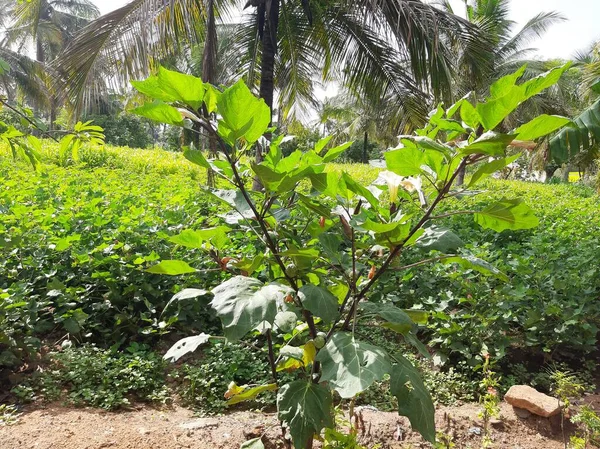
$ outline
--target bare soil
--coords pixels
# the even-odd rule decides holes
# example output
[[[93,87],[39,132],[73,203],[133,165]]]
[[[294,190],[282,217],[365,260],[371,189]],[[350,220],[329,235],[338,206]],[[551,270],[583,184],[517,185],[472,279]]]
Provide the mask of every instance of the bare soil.
[[[283,448],[275,414],[248,411],[236,412],[220,417],[198,418],[189,410],[178,407],[159,409],[143,406],[120,412],[107,412],[89,408],[75,408],[52,404],[42,408],[38,405],[24,411],[15,425],[0,427],[0,449],[214,449],[237,448],[246,440],[264,434],[263,440],[267,449]],[[564,449],[559,417],[551,420],[531,416],[526,419],[519,418],[508,404],[502,403],[501,418],[493,423],[491,430],[495,449]],[[360,440],[363,445],[370,448],[377,445],[383,449],[404,449],[431,448],[431,444],[423,442],[420,436],[411,430],[408,420],[393,413],[379,412],[366,408],[361,411],[364,421],[364,427],[360,432]],[[458,407],[440,407],[435,415],[439,431],[451,436],[455,448],[480,448],[483,435],[482,424],[478,417],[479,408],[477,404],[469,404]]]

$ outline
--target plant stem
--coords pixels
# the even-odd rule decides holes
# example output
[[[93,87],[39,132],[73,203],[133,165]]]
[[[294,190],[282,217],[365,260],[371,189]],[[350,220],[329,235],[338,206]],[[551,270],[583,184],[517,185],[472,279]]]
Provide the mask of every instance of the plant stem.
[[[343,324],[342,329],[347,329],[358,304],[366,295],[370,289],[381,276],[389,267],[395,257],[401,253],[406,244],[423,225],[430,219],[433,212],[439,203],[449,191],[459,173],[465,168],[469,161],[469,157],[465,157],[461,162],[449,180],[439,192],[437,196],[422,218],[403,241],[391,251],[379,270],[376,271],[373,277],[367,284],[358,294],[355,298],[351,310]]]
[[[268,353],[269,363],[271,368],[271,372],[273,379],[273,380],[276,384],[278,378],[275,360],[273,345],[271,329],[268,329],[266,334],[267,338],[268,348]]]

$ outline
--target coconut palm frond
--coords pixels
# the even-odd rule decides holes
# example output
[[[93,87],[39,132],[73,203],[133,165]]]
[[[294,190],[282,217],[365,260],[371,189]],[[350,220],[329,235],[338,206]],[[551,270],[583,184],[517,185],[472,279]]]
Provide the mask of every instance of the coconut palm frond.
[[[552,12],[543,12],[538,14],[532,18],[498,50],[498,55],[509,55],[522,49],[525,48],[535,40],[540,38],[554,25],[565,21],[566,17],[559,13],[551,11]]]
[[[154,62],[167,55],[175,53],[181,49],[184,42],[197,42],[201,40],[202,28],[199,24],[205,23],[206,13],[204,2],[197,0],[134,0],[128,4],[103,16],[87,25],[68,46],[53,65],[61,74],[56,82],[64,91],[66,96],[78,111],[82,107],[83,93],[93,80],[103,75],[109,78],[109,84],[116,88],[126,85],[130,79],[147,75]],[[104,72],[110,68],[110,73]]]

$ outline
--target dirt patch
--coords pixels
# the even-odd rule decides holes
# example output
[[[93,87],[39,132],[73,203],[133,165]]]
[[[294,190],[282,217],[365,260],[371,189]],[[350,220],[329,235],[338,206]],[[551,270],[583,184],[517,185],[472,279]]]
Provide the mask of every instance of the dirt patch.
[[[106,412],[88,408],[77,409],[54,405],[26,410],[15,425],[0,427],[0,440],[2,449],[202,449],[238,448],[243,441],[264,434],[267,448],[283,448],[275,414],[245,411],[232,413],[222,417],[202,418],[195,417],[191,411],[177,407],[161,410],[145,407],[123,412]],[[502,419],[493,425],[492,436],[497,449],[562,449],[563,445],[559,422],[533,417],[519,419],[508,404],[502,404]],[[387,413],[364,409],[362,413],[365,425],[360,438],[363,445],[370,447],[380,443],[382,449],[431,448],[416,433],[411,431],[408,420],[393,413]],[[452,408],[442,407],[437,411],[436,418],[439,431],[451,435],[455,448],[480,448],[483,434],[481,423],[477,417],[478,405],[467,405]]]

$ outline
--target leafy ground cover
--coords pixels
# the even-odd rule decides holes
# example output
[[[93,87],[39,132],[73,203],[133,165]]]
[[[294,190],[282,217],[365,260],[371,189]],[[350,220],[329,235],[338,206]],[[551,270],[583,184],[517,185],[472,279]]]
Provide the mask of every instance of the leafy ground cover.
[[[154,346],[165,332],[218,330],[216,320],[196,301],[180,301],[174,309],[163,313],[168,300],[183,287],[212,287],[225,277],[215,261],[193,250],[182,250],[167,240],[184,228],[200,228],[220,211],[214,203],[199,192],[204,183],[204,173],[176,153],[109,147],[99,152],[83,151],[80,165],[59,166],[52,144],[43,146],[47,168],[40,174],[33,173],[27,165],[11,161],[6,148],[0,148],[0,208],[3,218],[0,224],[0,365],[13,369],[25,354],[36,354],[46,342],[95,342],[102,347],[125,348],[133,341]],[[511,368],[505,377],[506,386],[534,375],[529,360],[550,364],[555,360],[579,362],[596,348],[600,311],[600,274],[595,262],[600,257],[598,208],[600,201],[594,193],[578,186],[529,184],[492,180],[484,185],[486,192],[469,200],[473,206],[502,197],[510,190],[525,198],[540,218],[541,226],[531,231],[507,231],[497,234],[477,228],[470,217],[448,216],[454,230],[466,240],[481,242],[464,249],[493,263],[512,280],[506,284],[473,272],[461,273],[442,263],[413,269],[401,279],[391,277],[384,282],[381,291],[394,292],[401,307],[420,306],[433,312],[423,339],[429,343],[444,374],[452,366],[469,375],[483,350]],[[217,379],[207,376],[220,360],[232,361],[227,367],[248,366],[242,350],[213,348],[203,360],[176,374],[185,389],[180,393],[209,411],[221,408],[224,401],[208,383]],[[145,272],[156,260],[181,258],[205,272],[172,278]],[[344,165],[354,178],[367,183],[376,178],[379,170],[362,165]],[[458,384],[456,390],[467,390],[474,385],[457,376],[449,379],[432,376],[427,386]],[[365,402],[388,402],[385,387],[365,392]],[[219,382],[253,378],[224,368]],[[449,402],[462,395],[440,391],[438,401]],[[207,392],[205,398],[195,395],[199,385]],[[342,170],[342,166],[332,163],[327,170]],[[479,232],[478,239],[465,238]],[[443,212],[452,213],[452,204]],[[381,339],[376,333],[368,338]]]

